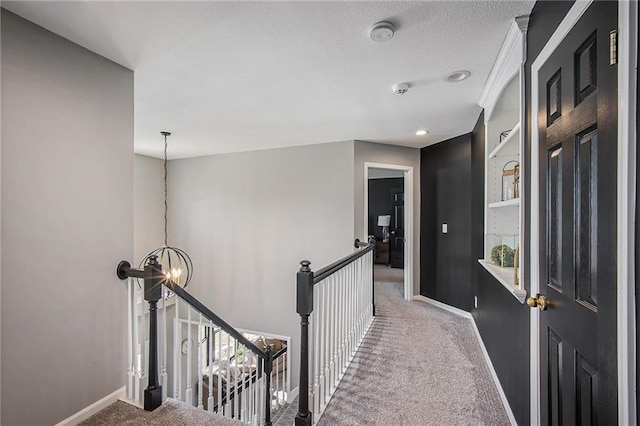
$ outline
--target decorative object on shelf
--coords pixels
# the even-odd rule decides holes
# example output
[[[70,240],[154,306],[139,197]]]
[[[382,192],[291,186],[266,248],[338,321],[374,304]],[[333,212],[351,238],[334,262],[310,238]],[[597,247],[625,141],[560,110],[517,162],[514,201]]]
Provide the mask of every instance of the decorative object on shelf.
[[[172,133],[164,131],[160,133],[164,136],[164,244],[160,247],[147,254],[140,264],[140,267],[144,267],[150,258],[154,256],[158,257],[158,261],[162,266],[162,273],[171,281],[182,287],[186,287],[191,280],[193,267],[191,259],[186,252],[179,248],[168,245],[168,234],[167,230],[168,214],[168,210],[167,167],[168,163],[167,154],[167,137]]]
[[[501,267],[514,267],[514,256],[515,254],[514,249],[505,244],[499,244],[501,245],[494,246],[491,250],[491,259],[493,263]]]
[[[389,240],[389,235],[390,215],[382,215],[378,216],[378,226],[382,226],[383,237],[383,241],[386,242]]]
[[[506,163],[503,167],[502,172],[502,201],[510,200],[519,197],[519,174],[520,166],[518,161],[512,160]]]

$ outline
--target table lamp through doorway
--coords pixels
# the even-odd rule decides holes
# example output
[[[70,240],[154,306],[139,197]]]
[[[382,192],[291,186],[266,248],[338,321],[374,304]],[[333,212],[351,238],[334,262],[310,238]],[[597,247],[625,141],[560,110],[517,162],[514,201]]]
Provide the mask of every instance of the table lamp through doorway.
[[[381,226],[382,228],[383,242],[388,242],[389,236],[390,215],[381,215],[379,216],[378,217],[378,226]]]

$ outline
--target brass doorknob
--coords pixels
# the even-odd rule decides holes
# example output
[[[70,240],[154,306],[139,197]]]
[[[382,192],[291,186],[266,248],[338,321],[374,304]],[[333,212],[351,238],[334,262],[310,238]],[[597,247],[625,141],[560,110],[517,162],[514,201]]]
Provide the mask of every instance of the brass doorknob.
[[[527,297],[526,302],[529,307],[533,308],[537,307],[542,311],[546,310],[550,305],[549,299],[545,297],[546,296],[538,294],[535,295],[537,296],[531,296]]]

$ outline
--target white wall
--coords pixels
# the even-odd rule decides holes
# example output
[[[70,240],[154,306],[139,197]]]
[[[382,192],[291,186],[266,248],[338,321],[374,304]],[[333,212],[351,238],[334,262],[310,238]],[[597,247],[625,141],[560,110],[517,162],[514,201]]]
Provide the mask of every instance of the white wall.
[[[141,155],[135,155],[134,172],[134,259],[128,259],[136,268],[148,253],[157,248],[161,247],[164,242],[164,171],[163,160]],[[159,143],[163,143],[159,134]]]
[[[295,305],[295,277],[301,259],[309,259],[316,270],[352,252],[354,235],[353,141],[221,155],[171,161],[169,171],[169,243],[187,251],[194,261],[194,278],[188,290],[228,322],[237,327],[293,337],[293,352],[299,354],[299,321]],[[298,358],[293,356],[294,375],[297,381]]]
[[[354,225],[355,233],[362,241],[367,241],[364,232],[364,163],[368,162],[394,165],[409,166],[413,167],[413,209],[414,215],[413,224],[414,228],[413,237],[414,260],[413,267],[413,294],[418,296],[420,285],[420,149],[410,148],[360,141],[355,141],[354,154],[354,175],[355,187]]]
[[[1,235],[2,273],[1,322],[2,424],[54,424],[123,386],[125,382],[126,286],[114,276],[117,261],[133,257],[133,73],[2,9],[1,67],[2,71]]]

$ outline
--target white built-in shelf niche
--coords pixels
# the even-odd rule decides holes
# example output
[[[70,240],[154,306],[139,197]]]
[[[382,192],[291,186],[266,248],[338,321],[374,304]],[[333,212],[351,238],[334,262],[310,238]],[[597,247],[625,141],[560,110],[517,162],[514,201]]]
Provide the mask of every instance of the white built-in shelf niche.
[[[514,264],[521,266],[525,253],[520,236],[522,227],[524,190],[522,181],[523,169],[522,153],[524,146],[524,133],[521,129],[524,122],[524,57],[528,16],[514,19],[479,101],[479,105],[484,108],[485,130],[485,211],[484,258],[477,260],[489,273],[523,304],[526,296],[525,284],[521,272],[522,268],[514,268]],[[503,167],[510,161],[518,161],[521,179],[518,193],[503,194]],[[507,168],[513,168],[513,162]]]

